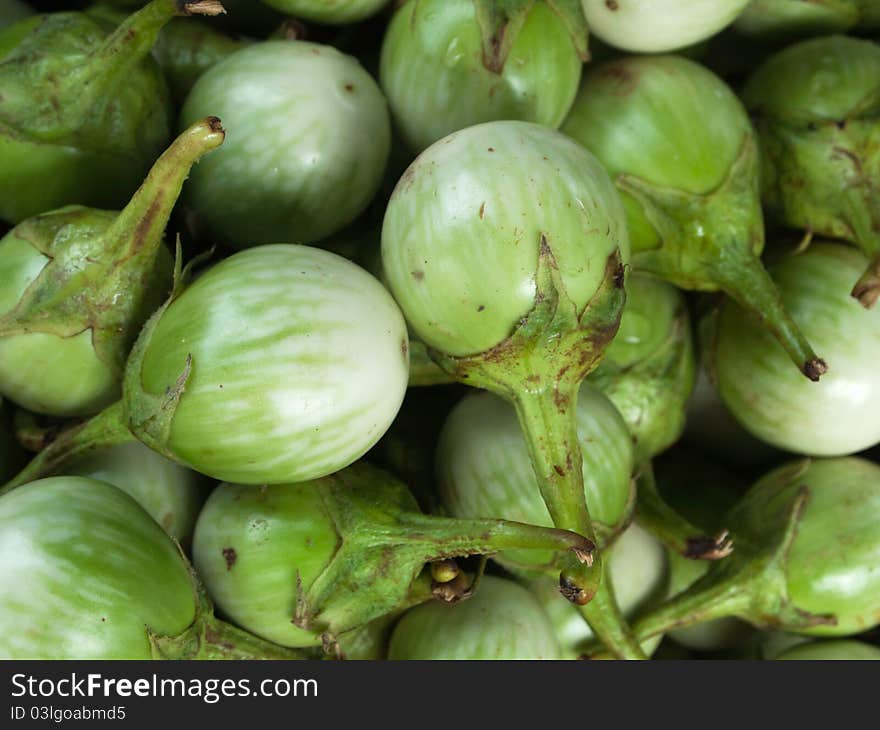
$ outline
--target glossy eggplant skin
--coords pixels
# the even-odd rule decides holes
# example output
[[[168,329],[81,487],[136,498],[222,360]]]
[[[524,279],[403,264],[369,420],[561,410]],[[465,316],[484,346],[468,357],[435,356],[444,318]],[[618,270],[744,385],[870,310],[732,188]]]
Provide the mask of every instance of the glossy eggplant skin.
[[[853,457],[831,459],[814,459],[786,464],[759,480],[727,516],[731,531],[754,545],[761,544],[775,530],[779,540],[779,527],[797,518],[797,528],[784,558],[785,590],[791,605],[799,611],[833,617],[833,622],[798,628],[796,632],[819,636],[847,636],[867,630],[880,623],[880,609],[876,600],[880,592],[880,536],[877,529],[877,520],[880,513],[880,467],[864,459]],[[803,500],[800,514],[792,514],[795,499]]]
[[[561,19],[545,2],[534,3],[517,32],[501,69],[488,69],[483,56],[481,33],[473,0],[419,0],[407,3],[398,10],[390,23],[383,42],[380,70],[380,82],[389,102],[396,129],[410,151],[417,153],[448,134],[476,124],[503,119],[529,121],[556,128],[562,123],[574,99],[579,83],[582,63]]]
[[[0,581],[5,587],[0,594],[0,657],[25,659],[152,659],[150,634],[177,636],[190,626],[196,615],[196,596],[190,575],[176,545],[133,499],[110,484],[80,477],[54,477],[32,483],[0,498]]]
[[[188,204],[214,239],[236,248],[283,242],[312,244],[340,230],[362,213],[379,189],[390,149],[390,122],[386,102],[377,84],[355,59],[323,44],[286,40],[257,43],[237,51],[215,65],[196,81],[181,110],[181,127],[209,113],[220,117],[232,132],[222,150],[193,171],[185,198]]]
[[[385,277],[415,333],[429,346],[454,357],[483,353],[504,341],[535,304],[537,267],[542,236],[553,251],[567,294],[580,312],[600,287],[608,258],[617,250],[628,261],[628,238],[620,200],[606,172],[592,155],[562,134],[531,122],[501,121],[476,125],[447,136],[420,155],[399,181],[386,210],[382,233],[382,254]]]
[[[351,262],[317,248],[285,243],[252,248],[227,258],[203,274],[155,316],[142,333],[127,367],[124,397],[138,436],[155,450],[216,479],[256,485],[303,481],[335,472],[361,457],[385,432],[398,411],[407,385],[408,351],[406,324],[393,299],[377,280]],[[173,408],[163,404],[167,393],[173,390],[184,373],[187,381]],[[166,419],[160,428],[152,416],[158,412]]]
[[[819,383],[811,383],[785,365],[786,354],[749,312],[730,302],[724,306],[707,339],[706,355],[710,373],[727,408],[746,430],[765,443],[796,453],[814,456],[833,456],[851,454],[880,442],[880,373],[876,366],[880,345],[880,311],[864,308],[850,294],[850,288],[868,264],[868,260],[858,249],[838,243],[816,241],[803,253],[782,258],[770,269],[786,307],[803,331],[826,356],[830,369]]]
[[[94,453],[65,469],[66,474],[87,477],[112,484],[130,496],[173,538],[183,545],[189,545],[198,513],[206,490],[206,480],[196,473],[165,458],[140,443],[120,444]]]
[[[462,603],[451,605],[435,602],[414,608],[402,616],[395,626],[390,641],[388,658],[392,660],[486,660],[559,659],[561,651],[550,620],[538,600],[525,588],[511,581],[491,576],[484,576],[475,595]]]

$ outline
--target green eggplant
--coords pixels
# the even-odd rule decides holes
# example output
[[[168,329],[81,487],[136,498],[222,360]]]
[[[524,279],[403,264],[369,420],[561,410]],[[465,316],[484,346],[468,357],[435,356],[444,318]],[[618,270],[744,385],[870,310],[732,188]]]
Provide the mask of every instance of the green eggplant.
[[[0,657],[7,659],[216,659],[298,658],[302,655],[267,643],[215,618],[211,606],[180,549],[130,496],[108,483],[80,477],[54,477],[32,483],[0,498],[0,582],[5,587],[0,596]]]
[[[125,203],[167,143],[171,134],[171,109],[167,86],[158,67],[148,55],[162,27],[175,16],[223,12],[219,0],[154,0],[108,33],[104,24],[80,12],[65,12],[31,17],[0,30],[0,165],[5,172],[0,180],[0,218],[15,223],[67,204],[77,204],[114,209]]]
[[[194,564],[213,600],[226,616],[250,632],[281,645],[292,647],[332,646],[349,632],[388,614],[442,595],[447,581],[436,583],[425,565],[431,561],[514,548],[571,552],[579,560],[586,559],[593,546],[585,538],[570,532],[490,519],[463,520],[424,515],[406,486],[376,468],[360,463],[318,480],[258,487],[222,484],[210,495],[197,521],[193,545]]]
[[[722,80],[697,63],[677,56],[626,57],[602,65],[586,76],[563,130],[596,155],[608,170],[622,194],[630,233],[634,266],[658,275],[684,289],[711,292],[722,291],[756,314],[783,347],[799,370],[810,380],[817,381],[827,368],[789,315],[759,257],[764,247],[764,229],[759,192],[759,159],[756,133],[742,104]]]
[[[844,36],[832,36],[803,41],[788,47],[771,57],[751,76],[741,95],[754,120],[760,137],[762,165],[762,199],[772,221],[822,236],[844,239],[858,246],[871,261],[851,284],[853,296],[868,308],[880,297],[880,46],[873,42]]]
[[[142,325],[165,298],[172,284],[172,259],[163,243],[165,227],[190,168],[202,155],[223,143],[224,131],[217,118],[209,118],[192,125],[160,157],[133,198],[121,212],[69,206],[25,220],[0,239],[0,393],[29,410],[57,416],[80,416],[93,414],[119,398],[123,366]]]

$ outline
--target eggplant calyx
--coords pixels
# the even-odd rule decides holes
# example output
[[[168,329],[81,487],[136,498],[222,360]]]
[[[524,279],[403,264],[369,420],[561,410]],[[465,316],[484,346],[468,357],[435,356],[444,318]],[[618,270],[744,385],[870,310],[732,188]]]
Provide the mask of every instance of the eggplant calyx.
[[[656,185],[636,177],[621,174],[617,180],[618,187],[632,196],[641,204],[648,219],[660,235],[662,243],[658,249],[642,252],[635,259],[636,265],[686,289],[701,291],[722,291],[755,316],[777,340],[801,372],[815,382],[827,369],[784,306],[777,288],[759,258],[764,246],[764,231],[758,184],[758,151],[753,135],[745,133],[739,155],[732,165],[725,180],[713,191],[700,195]]]

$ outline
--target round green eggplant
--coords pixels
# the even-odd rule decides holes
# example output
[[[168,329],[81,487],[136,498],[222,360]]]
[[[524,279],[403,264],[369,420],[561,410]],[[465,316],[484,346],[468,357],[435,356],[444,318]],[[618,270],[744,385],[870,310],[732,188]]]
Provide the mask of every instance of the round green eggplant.
[[[386,102],[378,86],[356,60],[328,46],[302,41],[267,41],[239,50],[215,65],[196,81],[180,112],[183,126],[208,113],[220,116],[232,132],[223,150],[193,171],[186,195],[186,201],[214,238],[236,248],[276,242],[314,243],[340,230],[363,212],[380,187],[390,147],[390,124]]]
[[[209,269],[154,316],[141,335],[127,367],[124,397],[130,427],[139,438],[161,453],[214,478],[250,484],[280,483],[311,479],[337,471],[359,458],[382,436],[397,414],[407,385],[408,345],[405,321],[388,292],[370,274],[335,254],[305,246],[278,244],[253,248],[228,258]]]
[[[417,335],[431,348],[457,357],[483,353],[503,343],[535,305],[537,271],[542,239],[550,247],[566,292],[580,312],[601,287],[607,259],[620,250],[623,261],[628,259],[628,238],[619,198],[604,170],[590,154],[557,132],[529,122],[501,121],[478,125],[452,134],[431,146],[410,166],[397,185],[388,206],[382,230],[382,256],[385,275],[391,289]]]
[[[140,443],[130,443],[115,446],[92,454],[76,462],[65,470],[67,474],[87,477],[112,484],[132,497],[172,538],[185,545],[190,543],[196,519],[203,499],[204,480],[192,471],[166,459]]]
[[[743,99],[756,121],[762,148],[762,199],[770,217],[778,223],[819,235],[843,239],[859,246],[872,262],[849,283],[853,294],[865,307],[871,307],[880,295],[880,46],[873,42],[842,36],[832,36],[799,42],[770,57],[752,76],[743,89]]]
[[[515,548],[581,550],[589,543],[572,533],[494,520],[463,520],[423,515],[408,488],[383,472],[360,463],[326,478],[298,483],[259,487],[222,484],[211,494],[198,518],[193,544],[194,563],[212,598],[223,612],[244,629],[282,645],[291,647],[328,646],[338,639],[344,656],[348,633],[386,615],[433,598],[435,593],[425,562],[459,556]]]
[[[388,658],[392,660],[542,660],[563,658],[551,621],[538,600],[525,588],[511,581],[484,575],[474,596],[461,604],[449,605],[434,603],[417,607],[404,614],[395,626],[390,641]]]
[[[759,173],[756,136],[742,103],[720,78],[693,61],[675,56],[626,57],[600,66],[586,77],[563,130],[599,157],[623,194],[633,252],[633,265],[670,281],[682,288],[700,291],[723,291],[757,314],[785,348],[794,363],[810,380],[817,380],[826,369],[786,311],[759,257],[764,247],[764,231],[759,192]]]
[[[686,3],[676,0],[581,0],[584,13],[591,32],[601,40],[617,48],[636,53],[656,53],[679,49],[696,44],[711,37],[735,20],[748,4],[750,0],[691,0]]]
[[[447,418],[437,448],[436,463],[438,483],[443,504],[451,515],[464,518],[495,517],[551,527],[551,517],[543,501],[529,457],[528,448],[513,407],[497,396],[484,392],[469,395],[460,401]],[[580,389],[577,406],[578,434],[583,460],[583,480],[586,500],[594,526],[602,544],[609,545],[630,520],[634,496],[632,474],[634,468],[632,439],[626,425],[612,403],[595,388],[585,383]],[[505,551],[494,558],[505,567],[518,572],[539,573],[556,564],[552,554],[541,554],[534,551]]]
[[[415,334],[428,346],[431,357],[456,380],[492,391],[515,405],[541,493],[555,525],[597,541],[585,499],[576,413],[577,391],[617,331],[625,297],[626,263],[629,253],[624,211],[609,176],[591,154],[563,134],[531,122],[498,121],[476,125],[443,138],[424,151],[406,171],[393,192],[382,226],[382,260],[386,280]],[[562,580],[566,593],[602,620],[615,617],[608,603],[591,603],[601,584],[601,557],[596,553],[590,565],[568,562]],[[618,654],[643,654],[617,622]]]
[[[683,295],[676,288],[649,274],[635,272],[628,277],[627,298],[618,331],[606,350],[603,358],[588,380],[609,398],[623,417],[634,439],[637,463],[651,458],[679,440],[685,426],[685,408],[694,385],[696,366],[690,322]]]
[[[151,659],[151,634],[172,636],[182,634],[195,620],[197,604],[192,579],[176,547],[157,524],[128,496],[109,484],[78,477],[56,477],[35,482],[0,499],[0,575],[5,588],[0,597],[0,656],[9,659]]]
[[[784,303],[804,332],[826,353],[833,366],[820,383],[809,383],[784,366],[786,355],[751,314],[732,304],[725,305],[708,337],[707,357],[711,374],[728,409],[751,434],[776,447],[807,455],[828,456],[851,454],[880,442],[880,373],[875,365],[880,354],[880,313],[865,309],[849,296],[850,284],[864,270],[868,260],[856,249],[842,244],[813,243],[805,252],[784,258],[771,269]]]
[[[0,593],[0,657],[7,659],[213,659],[302,658],[299,653],[276,647],[216,619],[180,549],[130,496],[108,483],[81,477],[64,476],[40,480],[0,498],[0,582],[9,589]]]
[[[479,2],[472,0],[410,0],[397,11],[388,28],[382,46],[380,81],[387,96],[396,128],[409,148],[417,153],[450,133],[479,123],[505,119],[515,119],[539,123],[555,129],[563,122],[577,91],[582,63],[573,40],[569,39],[565,21],[543,0],[532,5],[520,22],[505,27],[504,45],[507,54],[504,60],[484,54]]]

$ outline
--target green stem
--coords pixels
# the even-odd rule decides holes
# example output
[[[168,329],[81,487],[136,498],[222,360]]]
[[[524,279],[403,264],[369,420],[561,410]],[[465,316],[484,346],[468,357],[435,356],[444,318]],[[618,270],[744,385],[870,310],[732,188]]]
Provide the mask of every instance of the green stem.
[[[22,485],[56,473],[64,467],[94,451],[119,444],[132,442],[136,440],[124,425],[121,401],[117,402],[86,422],[76,425],[63,432],[42,451],[16,476],[0,488],[0,496]]]
[[[551,387],[532,391],[526,390],[515,394],[514,403],[529,450],[531,460],[542,496],[554,525],[558,528],[570,530],[584,536],[595,545],[596,539],[584,492],[582,469],[582,456],[578,438],[575,411],[578,385],[560,382]],[[581,605],[587,603],[595,594],[601,579],[601,562],[596,553],[595,566],[569,560],[564,565],[560,582],[565,593],[571,585],[570,600]]]
[[[155,163],[144,181],[104,235],[107,251],[115,253],[121,265],[135,259],[154,259],[163,238],[164,231],[170,215],[192,166],[204,154],[220,146],[224,141],[225,133],[218,118],[209,117],[195,123],[177,137]]]
[[[827,371],[827,364],[817,356],[801,331],[785,308],[775,284],[759,258],[743,245],[732,244],[721,248],[725,255],[711,268],[715,283],[741,306],[751,312],[774,336],[792,360],[806,377],[815,382]]]
[[[425,386],[454,383],[455,379],[434,362],[430,356],[424,343],[412,337],[409,342],[410,367],[409,372],[409,386]]]
[[[632,660],[646,660],[647,656],[623,617],[616,599],[611,576],[606,574],[596,594],[591,602],[579,609],[596,636],[613,654],[617,659]]]
[[[520,393],[514,401],[544,501],[555,525],[584,535],[595,544],[596,539],[584,493],[582,455],[577,433],[575,414],[578,383],[568,384],[561,380],[554,388]],[[592,562],[576,564],[569,559],[563,566],[560,578],[560,586],[565,597],[582,606],[581,611],[593,631],[615,655],[621,658],[645,659],[645,655],[625,621],[615,600],[613,589],[607,577],[602,581],[602,563],[598,553]]]
[[[82,108],[88,110],[94,108],[94,102],[107,97],[109,88],[119,82],[123,83],[133,67],[140,63],[147,57],[156,41],[162,28],[175,16],[188,15],[217,15],[225,12],[219,0],[153,0],[149,4],[129,16],[99,45],[89,55],[80,66],[76,78],[81,91]]]
[[[748,585],[730,576],[724,571],[711,570],[686,589],[643,616],[633,624],[633,631],[640,641],[665,633],[671,630],[747,612],[752,602]]]
[[[633,623],[632,632],[640,642],[666,633],[672,630],[731,616],[748,614],[751,603],[751,588],[747,579],[722,570],[723,564],[715,564],[711,570],[686,589],[643,615]],[[588,651],[587,656],[592,659],[609,658],[608,651],[597,647],[597,651]]]
[[[734,548],[726,530],[721,531],[716,537],[709,536],[670,507],[662,497],[657,488],[652,465],[649,461],[641,466],[637,480],[638,495],[636,503],[639,523],[672,550],[690,559],[716,560],[726,557]]]
[[[543,527],[510,521],[491,519],[469,519],[449,518],[431,515],[407,514],[399,519],[394,532],[396,541],[412,544],[426,543],[426,553],[424,557],[426,562],[449,558],[492,553],[508,549],[529,549],[571,553],[578,564],[591,562],[595,543],[572,531],[561,529]],[[398,538],[397,528],[403,528]]]

